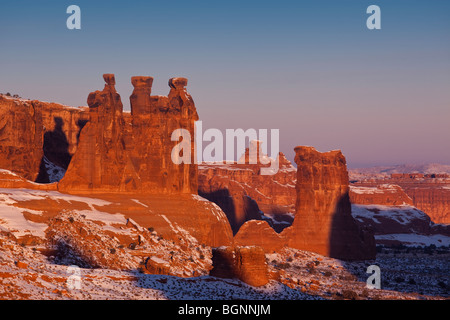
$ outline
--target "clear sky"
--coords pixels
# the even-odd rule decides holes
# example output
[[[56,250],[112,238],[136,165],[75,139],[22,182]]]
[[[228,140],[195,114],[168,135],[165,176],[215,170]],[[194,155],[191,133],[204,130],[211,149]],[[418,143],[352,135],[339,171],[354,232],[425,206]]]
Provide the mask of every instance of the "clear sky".
[[[117,84],[125,109],[129,109],[129,96],[133,90],[129,78],[134,75],[154,76],[153,94],[168,94],[167,80],[180,75],[189,79],[188,90],[193,97],[204,128],[280,129],[280,148],[292,161],[296,145],[311,145],[322,151],[341,148],[350,167],[432,162],[450,164],[450,1],[440,0],[406,1],[396,0],[270,1],[260,0],[194,1],[79,1],[0,1],[0,92],[16,93],[25,98],[57,102],[73,106],[85,105],[89,92],[103,89],[102,73],[115,73]],[[366,9],[371,3],[381,7],[381,30],[369,30],[366,26]],[[76,3],[81,9],[81,30],[68,30],[66,7]]]

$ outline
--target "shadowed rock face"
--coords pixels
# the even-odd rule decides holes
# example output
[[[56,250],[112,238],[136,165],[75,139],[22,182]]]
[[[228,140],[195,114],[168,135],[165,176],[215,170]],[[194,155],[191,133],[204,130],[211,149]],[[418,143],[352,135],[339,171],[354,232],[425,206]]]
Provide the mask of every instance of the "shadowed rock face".
[[[278,234],[266,223],[261,221],[246,221],[235,236],[235,243],[242,246],[247,245],[259,245],[267,252],[275,251],[284,246],[310,251],[335,258],[347,260],[362,260],[375,258],[375,241],[372,233],[360,229],[351,214],[351,205],[349,199],[349,184],[345,158],[340,151],[333,151],[322,154],[311,147],[297,147],[295,160],[297,165],[297,171],[296,192],[297,196],[295,217],[292,225]]]
[[[313,251],[324,255],[347,260],[370,259],[375,257],[375,245],[373,234],[360,230],[351,215],[351,207],[349,199],[349,184],[345,158],[340,151],[331,151],[323,154],[310,147],[296,147],[297,182],[296,187],[297,192],[296,215],[292,226],[286,229],[283,233],[287,240],[288,246],[304,250]]]
[[[210,275],[223,278],[236,278],[252,286],[263,286],[269,282],[268,272],[268,268],[264,251],[262,248],[256,246],[248,247],[221,247],[213,249],[213,257],[212,255],[213,268],[210,273]]]
[[[32,100],[16,99],[0,95],[0,168],[9,170],[31,181],[47,182],[48,178],[45,173],[41,181],[38,177],[43,174],[41,169],[44,156],[57,165],[66,169],[70,159],[76,151],[78,142],[78,137],[81,129],[89,118],[87,108],[73,108],[54,103]]]
[[[277,156],[278,171],[272,175],[261,175],[261,168],[270,166],[261,162],[262,157],[268,159],[267,155],[262,153],[261,141],[251,141],[249,146],[241,156],[239,161],[235,163],[219,164],[211,164],[205,163],[199,166],[199,182],[198,189],[200,195],[218,204],[227,215],[233,230],[235,234],[246,221],[267,219],[278,233],[284,228],[292,223],[296,196],[295,187],[296,169],[281,152]],[[273,223],[281,220],[286,223]]]
[[[174,78],[169,81],[170,91],[168,96],[151,96],[152,77],[131,77],[134,90],[130,97],[131,107],[131,117],[124,117],[120,95],[116,92],[114,74],[104,74],[106,84],[103,90],[90,93],[88,98],[89,112],[89,123],[82,129],[78,151],[72,160],[64,178],[59,182],[58,189],[68,192],[82,192],[86,191],[105,192],[180,193],[197,193],[197,167],[194,163],[194,123],[198,117],[192,97],[186,92],[187,78]],[[172,162],[172,151],[179,141],[171,141],[172,133],[178,129],[186,129],[190,134],[191,164]]]
[[[116,91],[114,75],[105,74],[104,79],[106,83],[103,91],[96,91],[89,94],[87,101],[89,108],[89,121],[83,129],[80,136],[80,140],[77,152],[74,156],[64,177],[58,184],[58,189],[62,191],[71,192],[94,190],[113,191],[129,191],[137,189],[139,183],[139,179],[125,150],[125,145],[123,135],[124,130],[123,107],[120,96]]]

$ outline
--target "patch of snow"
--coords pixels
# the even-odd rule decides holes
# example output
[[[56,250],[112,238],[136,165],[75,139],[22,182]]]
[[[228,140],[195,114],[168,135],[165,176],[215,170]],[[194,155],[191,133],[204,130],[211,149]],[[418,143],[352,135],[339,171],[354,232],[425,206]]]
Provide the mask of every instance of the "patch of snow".
[[[37,214],[41,214],[41,212],[33,210],[28,209],[24,209],[12,206],[6,205],[0,201],[0,229],[3,231],[11,232],[17,237],[21,237],[27,235],[31,235],[43,238],[45,237],[45,231],[48,226],[44,223],[38,223],[25,219],[23,214],[26,212]]]
[[[19,202],[22,201],[26,201],[41,200],[50,199],[56,201],[62,201],[73,202],[73,201],[85,203],[90,206],[94,205],[99,206],[105,206],[111,204],[110,202],[104,200],[93,198],[64,194],[57,191],[49,191],[26,189],[20,189],[0,188],[0,194],[6,195],[11,199]]]
[[[443,235],[438,234],[432,235],[423,235],[410,233],[408,234],[395,234],[375,235],[375,240],[389,240],[398,241],[407,246],[428,246],[432,244],[436,246],[450,246],[450,237]]]
[[[160,258],[156,257],[157,256],[153,256],[149,258],[151,259],[149,260],[151,260],[159,264],[165,264],[169,265],[169,262]]]
[[[192,194],[192,197],[194,200],[201,201],[209,202],[210,201],[205,198],[195,194]]]
[[[66,172],[67,171],[63,168],[53,163],[44,156],[43,158],[44,164],[49,180],[50,183],[57,182],[59,182],[64,176]]]
[[[413,219],[427,219],[427,215],[423,212],[416,208],[412,206],[407,205],[395,206],[373,205],[366,205],[352,204],[352,216],[359,221],[363,222],[363,219],[370,219],[377,223],[382,223],[376,218],[384,218],[394,220],[401,224],[406,224],[410,223]]]
[[[131,199],[131,200],[140,205],[144,207],[148,208],[148,205],[143,204],[143,203],[136,199]]]

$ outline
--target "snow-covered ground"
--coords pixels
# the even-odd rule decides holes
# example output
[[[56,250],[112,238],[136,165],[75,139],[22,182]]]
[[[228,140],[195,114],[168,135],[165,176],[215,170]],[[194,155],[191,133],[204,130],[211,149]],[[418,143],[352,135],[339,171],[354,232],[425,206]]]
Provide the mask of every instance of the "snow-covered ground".
[[[363,223],[363,219],[367,219],[371,220],[376,223],[381,223],[380,218],[392,220],[400,224],[406,224],[410,223],[416,219],[428,220],[426,214],[418,209],[412,206],[407,205],[395,206],[373,205],[366,205],[352,204],[352,216],[359,221]]]
[[[410,233],[404,234],[395,234],[375,235],[375,238],[377,241],[382,240],[390,240],[394,241],[399,242],[406,246],[419,246],[424,247],[432,245],[439,247],[446,247],[450,246],[450,237],[443,235],[439,234],[429,235],[425,235]]]
[[[147,230],[120,213],[102,212],[111,202],[97,198],[63,194],[55,191],[16,189],[0,189],[0,299],[172,299],[176,300],[193,299],[263,299],[267,300],[320,299],[435,299],[449,296],[450,252],[450,242],[448,237],[395,234],[381,235],[386,238],[391,238],[411,246],[398,249],[380,248],[376,260],[360,262],[347,262],[322,256],[315,253],[288,248],[265,255],[271,280],[267,285],[256,288],[235,279],[221,279],[207,275],[211,264],[211,247],[201,246],[188,232],[164,214],[159,214],[182,240],[178,245],[169,239],[163,239],[154,231]],[[69,268],[78,260],[58,258],[56,250],[47,240],[49,223],[39,222],[43,213],[35,207],[26,205],[42,203],[47,206],[49,200],[59,202],[67,202],[72,209],[57,215],[52,239],[76,236],[68,245],[81,250],[95,258],[102,263],[113,264],[100,260],[105,257],[118,257],[116,266],[127,266],[122,258],[127,259],[133,267],[126,270],[106,267],[92,268]],[[177,263],[178,272],[171,276],[143,274],[137,267],[142,255],[157,263],[168,262]],[[402,208],[398,209],[399,216],[393,216],[392,208],[377,206],[368,211],[355,211],[356,216],[373,219],[385,215],[400,223],[406,223],[409,214],[416,219],[421,215],[408,209],[405,218]],[[382,274],[382,290],[366,289],[367,266],[374,264],[380,266]],[[128,237],[139,240],[136,248],[120,247],[119,237]],[[42,238],[43,242],[24,245],[16,239],[25,235]],[[73,279],[80,280],[80,290],[70,285]],[[142,198],[129,201],[145,208]],[[195,195],[195,200],[202,201],[206,200]],[[429,247],[420,249],[413,247],[418,245]],[[197,276],[192,276],[195,272],[185,273],[197,269]]]

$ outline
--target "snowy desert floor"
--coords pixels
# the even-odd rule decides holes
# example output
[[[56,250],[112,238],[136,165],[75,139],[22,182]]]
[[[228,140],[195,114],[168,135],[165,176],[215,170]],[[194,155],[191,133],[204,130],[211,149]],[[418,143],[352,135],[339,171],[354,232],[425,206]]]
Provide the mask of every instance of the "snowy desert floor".
[[[443,247],[380,249],[376,260],[360,262],[345,262],[309,252],[287,248],[266,256],[270,272],[278,278],[261,287],[253,287],[234,279],[223,279],[207,276],[184,278],[172,276],[142,274],[137,271],[119,271],[104,269],[71,268],[70,266],[51,263],[39,249],[22,246],[5,238],[1,238],[0,255],[0,299],[7,299],[54,300],[52,299],[77,300],[83,299],[106,300],[110,299],[119,300],[238,300],[244,299],[257,300],[365,299],[445,299],[449,297],[449,268],[450,248]],[[367,267],[374,264],[380,267],[382,289],[366,289]]]

